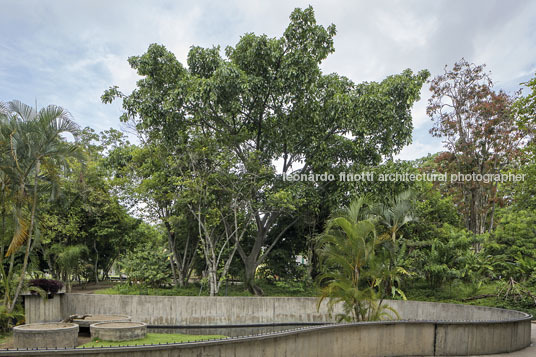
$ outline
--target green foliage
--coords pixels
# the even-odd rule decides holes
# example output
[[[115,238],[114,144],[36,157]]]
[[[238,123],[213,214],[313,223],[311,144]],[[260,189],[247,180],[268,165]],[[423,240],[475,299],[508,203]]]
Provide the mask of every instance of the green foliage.
[[[106,276],[119,254],[135,246],[139,237],[136,231],[141,221],[130,216],[115,194],[108,178],[110,171],[101,153],[103,148],[93,143],[96,136],[86,129],[80,142],[86,159],[84,166],[73,162],[72,169],[61,180],[62,191],[58,198],[44,202],[41,222],[42,232],[39,245],[43,253],[43,269],[55,276],[69,281],[77,277],[83,277],[92,280],[100,280],[99,270]]]
[[[0,305],[0,333],[4,333],[9,331],[13,326],[24,323],[24,317],[25,317],[23,308],[16,308],[14,311],[10,312],[7,311],[5,306]]]
[[[518,116],[519,123],[521,124],[523,129],[529,131],[533,130],[534,126],[536,123],[536,76],[528,81],[521,84],[525,85],[530,92],[526,95],[518,98],[515,104],[515,109]]]
[[[237,251],[244,264],[245,279],[252,292],[263,293],[255,285],[255,272],[285,234],[301,217],[294,216],[284,227],[278,226],[283,216],[292,216],[298,211],[317,211],[321,197],[329,196],[334,191],[319,194],[311,204],[306,198],[319,188],[313,183],[296,184],[284,181],[283,174],[333,171],[378,164],[410,142],[412,129],[411,106],[419,97],[421,88],[430,73],[426,70],[415,73],[408,69],[397,75],[389,76],[382,81],[357,84],[338,74],[323,74],[320,68],[321,62],[334,51],[335,25],[325,26],[317,24],[312,7],[293,10],[289,24],[281,37],[272,39],[265,35],[245,34],[234,47],[227,47],[223,54],[219,47],[207,48],[192,46],[185,67],[164,46],[152,44],[144,55],[129,58],[130,65],[142,77],[131,95],[123,95],[116,86],[111,88],[101,97],[105,103],[120,97],[124,110],[121,120],[133,122],[145,145],[151,147],[163,147],[180,163],[185,163],[191,169],[192,158],[203,150],[198,143],[218,143],[220,150],[215,153],[208,149],[203,162],[211,164],[223,158],[228,164],[226,170],[237,175],[242,187],[232,194],[236,201],[244,202],[239,213],[255,231],[239,241]],[[177,178],[167,191],[169,200],[175,200],[185,184],[211,181],[205,173],[173,172]],[[282,162],[282,170],[276,171],[274,162]]]
[[[518,281],[525,281],[536,278],[536,214],[534,211],[522,210],[507,210],[501,212],[497,228],[485,246],[486,251],[494,257],[496,272],[506,278],[513,278]]]
[[[209,292],[205,287],[201,288],[201,284],[197,283],[190,284],[184,287],[177,286],[165,288],[155,288],[133,284],[123,283],[107,289],[97,290],[96,293],[110,295],[145,295],[168,296],[209,296]],[[319,291],[312,283],[288,280],[273,281],[259,280],[259,285],[263,290],[267,296],[319,296]],[[242,283],[238,284],[229,280],[220,290],[218,296],[253,296]]]
[[[331,315],[337,305],[342,303],[344,313],[336,315],[337,320],[355,321],[368,320],[376,320],[393,317],[387,312],[390,311],[396,315],[395,311],[381,301],[377,289],[381,282],[381,278],[385,270],[386,262],[385,256],[377,255],[378,247],[382,242],[376,232],[375,222],[370,219],[364,219],[364,212],[365,200],[361,198],[352,202],[346,210],[330,219],[327,225],[325,233],[319,236],[319,254],[324,272],[317,277],[322,287],[318,307],[326,297],[328,301],[328,309]]]
[[[533,134],[532,132],[525,130],[516,118],[514,98],[502,91],[495,91],[489,74],[484,70],[485,65],[474,65],[463,58],[430,81],[430,90],[432,94],[426,111],[434,122],[434,127],[429,131],[432,135],[443,138],[447,150],[436,157],[442,172],[485,175],[498,174],[512,166],[523,154],[522,149]],[[463,183],[447,181],[444,185],[449,188],[465,221],[465,227],[475,234],[482,234],[493,230],[495,207],[504,199],[503,192],[499,191],[497,182],[488,182],[484,180],[473,180]],[[481,247],[476,243],[474,248],[477,252]]]
[[[136,248],[132,251],[127,253],[122,260],[122,265],[125,272],[131,282],[138,283],[151,287],[157,287],[171,283],[171,276],[170,255],[169,250],[154,242],[148,242]]]
[[[65,246],[60,243],[55,243],[50,248],[46,254],[52,255],[53,258],[49,257],[50,260],[54,261],[58,268],[60,275],[64,277],[68,284],[67,288],[69,293],[71,276],[80,274],[86,267],[86,261],[89,250],[84,244],[80,244],[69,246]]]
[[[431,289],[426,281],[416,281],[406,288],[406,292],[408,300],[439,302],[453,303],[486,306],[524,311],[535,316],[536,312],[536,305],[531,297],[525,292],[529,292],[536,297],[536,291],[533,286],[526,286],[522,284],[509,292],[509,297],[505,299],[504,292],[506,292],[509,285],[507,281],[484,281],[475,288],[475,284],[461,281],[456,281],[451,284],[437,288]],[[515,292],[518,288],[525,291],[520,296]]]
[[[469,280],[479,279],[483,277],[475,274],[482,271],[482,264],[488,264],[477,259],[483,254],[474,253],[470,248],[473,242],[473,235],[464,229],[457,228],[446,223],[436,231],[437,236],[429,240],[422,243],[417,250],[413,253],[415,265],[413,268],[415,272],[429,284],[430,288],[439,288],[444,282],[451,282],[455,279],[461,279],[466,278]]]
[[[0,169],[2,180],[2,230],[5,231],[6,219],[6,193],[9,193],[13,208],[11,209],[13,217],[11,230],[13,234],[6,251],[3,236],[0,257],[0,267],[3,280],[4,300],[8,312],[12,312],[16,305],[18,297],[25,282],[31,251],[39,237],[39,204],[44,196],[53,197],[57,195],[61,172],[69,167],[68,160],[78,156],[78,144],[63,139],[62,134],[71,134],[77,137],[80,129],[65,109],[53,105],[37,110],[18,101],[0,105]],[[25,245],[22,265],[17,267],[19,272],[16,284],[13,284],[15,254]],[[6,272],[4,265],[4,255],[12,259]]]

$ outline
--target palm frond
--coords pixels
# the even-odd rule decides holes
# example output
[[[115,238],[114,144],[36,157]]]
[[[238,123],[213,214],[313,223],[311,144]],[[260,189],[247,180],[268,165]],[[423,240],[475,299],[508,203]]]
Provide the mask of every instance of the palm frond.
[[[56,135],[62,133],[70,133],[77,137],[80,131],[79,125],[74,122],[72,116],[68,111],[61,107],[53,105],[49,105],[39,111],[39,120],[40,124],[48,128],[51,133]]]
[[[16,217],[17,224],[17,228],[15,232],[12,240],[5,255],[7,257],[16,252],[20,247],[24,245],[24,244],[28,238],[29,234],[29,225],[28,221],[24,218],[20,216]]]
[[[32,107],[21,102],[17,100],[12,100],[7,105],[7,110],[12,113],[19,118],[23,122],[35,120],[37,116],[36,110]]]

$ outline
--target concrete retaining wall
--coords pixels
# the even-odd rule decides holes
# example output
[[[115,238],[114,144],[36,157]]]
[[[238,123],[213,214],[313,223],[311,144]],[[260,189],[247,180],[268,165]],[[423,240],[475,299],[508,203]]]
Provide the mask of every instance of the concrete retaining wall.
[[[310,322],[335,322],[328,315],[326,303],[322,304],[317,312],[317,298],[309,297],[223,297],[143,296],[78,294],[65,294],[61,301],[61,316],[68,316],[74,314],[123,314],[131,316],[133,321],[140,321],[152,325],[212,325],[235,324]],[[385,302],[397,310],[401,319],[413,320],[450,321],[476,321],[509,320],[526,316],[522,313],[508,310],[476,306],[453,304],[396,300]]]
[[[152,325],[207,325],[300,322],[323,322],[332,321],[328,315],[325,303],[317,313],[317,299],[305,297],[207,297],[163,296],[143,296],[76,294],[65,294],[62,299],[61,312],[64,317],[74,314],[123,314],[131,316],[133,321],[140,321]]]
[[[531,324],[530,315],[515,311],[476,306],[408,301],[388,301],[405,320],[348,324],[337,324],[306,328],[263,335],[204,342],[146,347],[109,348],[62,351],[21,351],[25,355],[55,356],[60,354],[91,356],[190,356],[327,356],[464,355],[490,354],[515,351],[530,345]],[[124,314],[132,316],[132,320],[145,322],[151,325],[206,325],[305,322],[331,322],[324,304],[318,313],[316,309],[317,298],[255,297],[175,297],[66,294],[61,298],[61,315],[66,316],[73,314]],[[15,356],[19,353],[0,352],[0,356]]]
[[[62,311],[61,312],[63,294],[59,294],[47,299],[44,299],[39,296],[29,294],[24,296],[25,317],[25,321],[27,324],[32,323],[51,322],[55,322],[59,321],[63,318]]]
[[[124,348],[109,348],[44,351],[18,351],[0,352],[0,356],[18,356],[22,355],[35,356],[49,356],[68,355],[100,357],[137,357],[147,356],[151,357],[190,356],[232,356],[236,357],[259,356],[335,357],[356,356],[433,356],[489,354],[514,351],[526,346],[526,342],[518,346],[515,342],[527,337],[527,331],[530,340],[530,320],[519,324],[515,329],[505,328],[496,325],[494,331],[459,324],[453,325],[424,322],[380,322],[330,325],[306,328],[299,330],[249,337],[202,342],[153,346],[136,346]]]

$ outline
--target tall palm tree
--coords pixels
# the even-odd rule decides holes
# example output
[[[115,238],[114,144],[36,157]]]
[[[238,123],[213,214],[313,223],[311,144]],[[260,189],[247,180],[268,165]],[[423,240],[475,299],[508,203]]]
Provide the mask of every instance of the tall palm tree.
[[[75,153],[78,146],[74,143],[69,143],[61,137],[61,133],[71,133],[76,137],[79,132],[79,128],[66,110],[58,106],[50,105],[38,111],[31,107],[18,101],[12,101],[0,106],[0,154],[3,160],[0,164],[0,169],[10,180],[15,203],[15,218],[16,226],[15,233],[9,245],[6,256],[12,255],[26,243],[22,268],[19,275],[16,289],[10,301],[10,292],[6,291],[7,298],[10,303],[8,307],[9,313],[13,310],[23,285],[28,263],[36,221],[36,215],[38,203],[38,184],[41,179],[46,178],[42,171],[42,164],[52,168],[65,163],[67,158]],[[54,170],[47,170],[49,174],[54,174]],[[12,270],[8,275],[11,281]]]
[[[320,264],[323,270],[318,279],[323,285],[318,307],[324,299],[328,298],[328,309],[331,314],[337,304],[342,303],[344,313],[336,315],[339,321],[377,320],[389,316],[387,311],[396,312],[379,301],[377,294],[378,279],[382,276],[381,270],[384,265],[378,258],[376,254],[378,246],[383,242],[376,233],[376,222],[371,219],[365,219],[366,203],[365,198],[360,198],[351,203],[347,209],[329,220],[325,232],[318,237]]]
[[[401,276],[409,274],[400,263],[404,259],[405,249],[400,249],[399,242],[400,237],[399,232],[402,227],[415,220],[413,212],[414,208],[415,194],[410,190],[406,190],[392,197],[385,203],[381,202],[372,205],[370,209],[369,217],[374,220],[379,224],[380,238],[383,242],[383,252],[389,256],[385,261],[386,265],[383,271],[384,275],[381,282],[382,298],[390,296],[400,295],[405,299],[405,295],[399,287],[401,280]]]

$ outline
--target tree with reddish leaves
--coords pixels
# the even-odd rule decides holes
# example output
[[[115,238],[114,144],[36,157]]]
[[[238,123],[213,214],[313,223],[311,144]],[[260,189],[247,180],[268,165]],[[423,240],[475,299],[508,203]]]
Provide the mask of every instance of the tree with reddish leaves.
[[[444,72],[430,81],[430,90],[432,94],[426,111],[434,122],[434,126],[430,131],[432,135],[443,138],[447,151],[437,156],[438,167],[450,174],[459,173],[466,175],[481,175],[498,174],[510,165],[515,163],[525,142],[526,132],[520,129],[516,121],[512,105],[515,98],[502,91],[495,91],[490,76],[484,69],[485,65],[474,65],[463,58],[450,69],[446,66]],[[498,181],[487,182],[483,180],[457,181],[451,183],[449,178],[445,187],[456,199],[459,208],[465,219],[466,228],[476,234],[482,234],[493,229],[495,208],[502,200]]]

